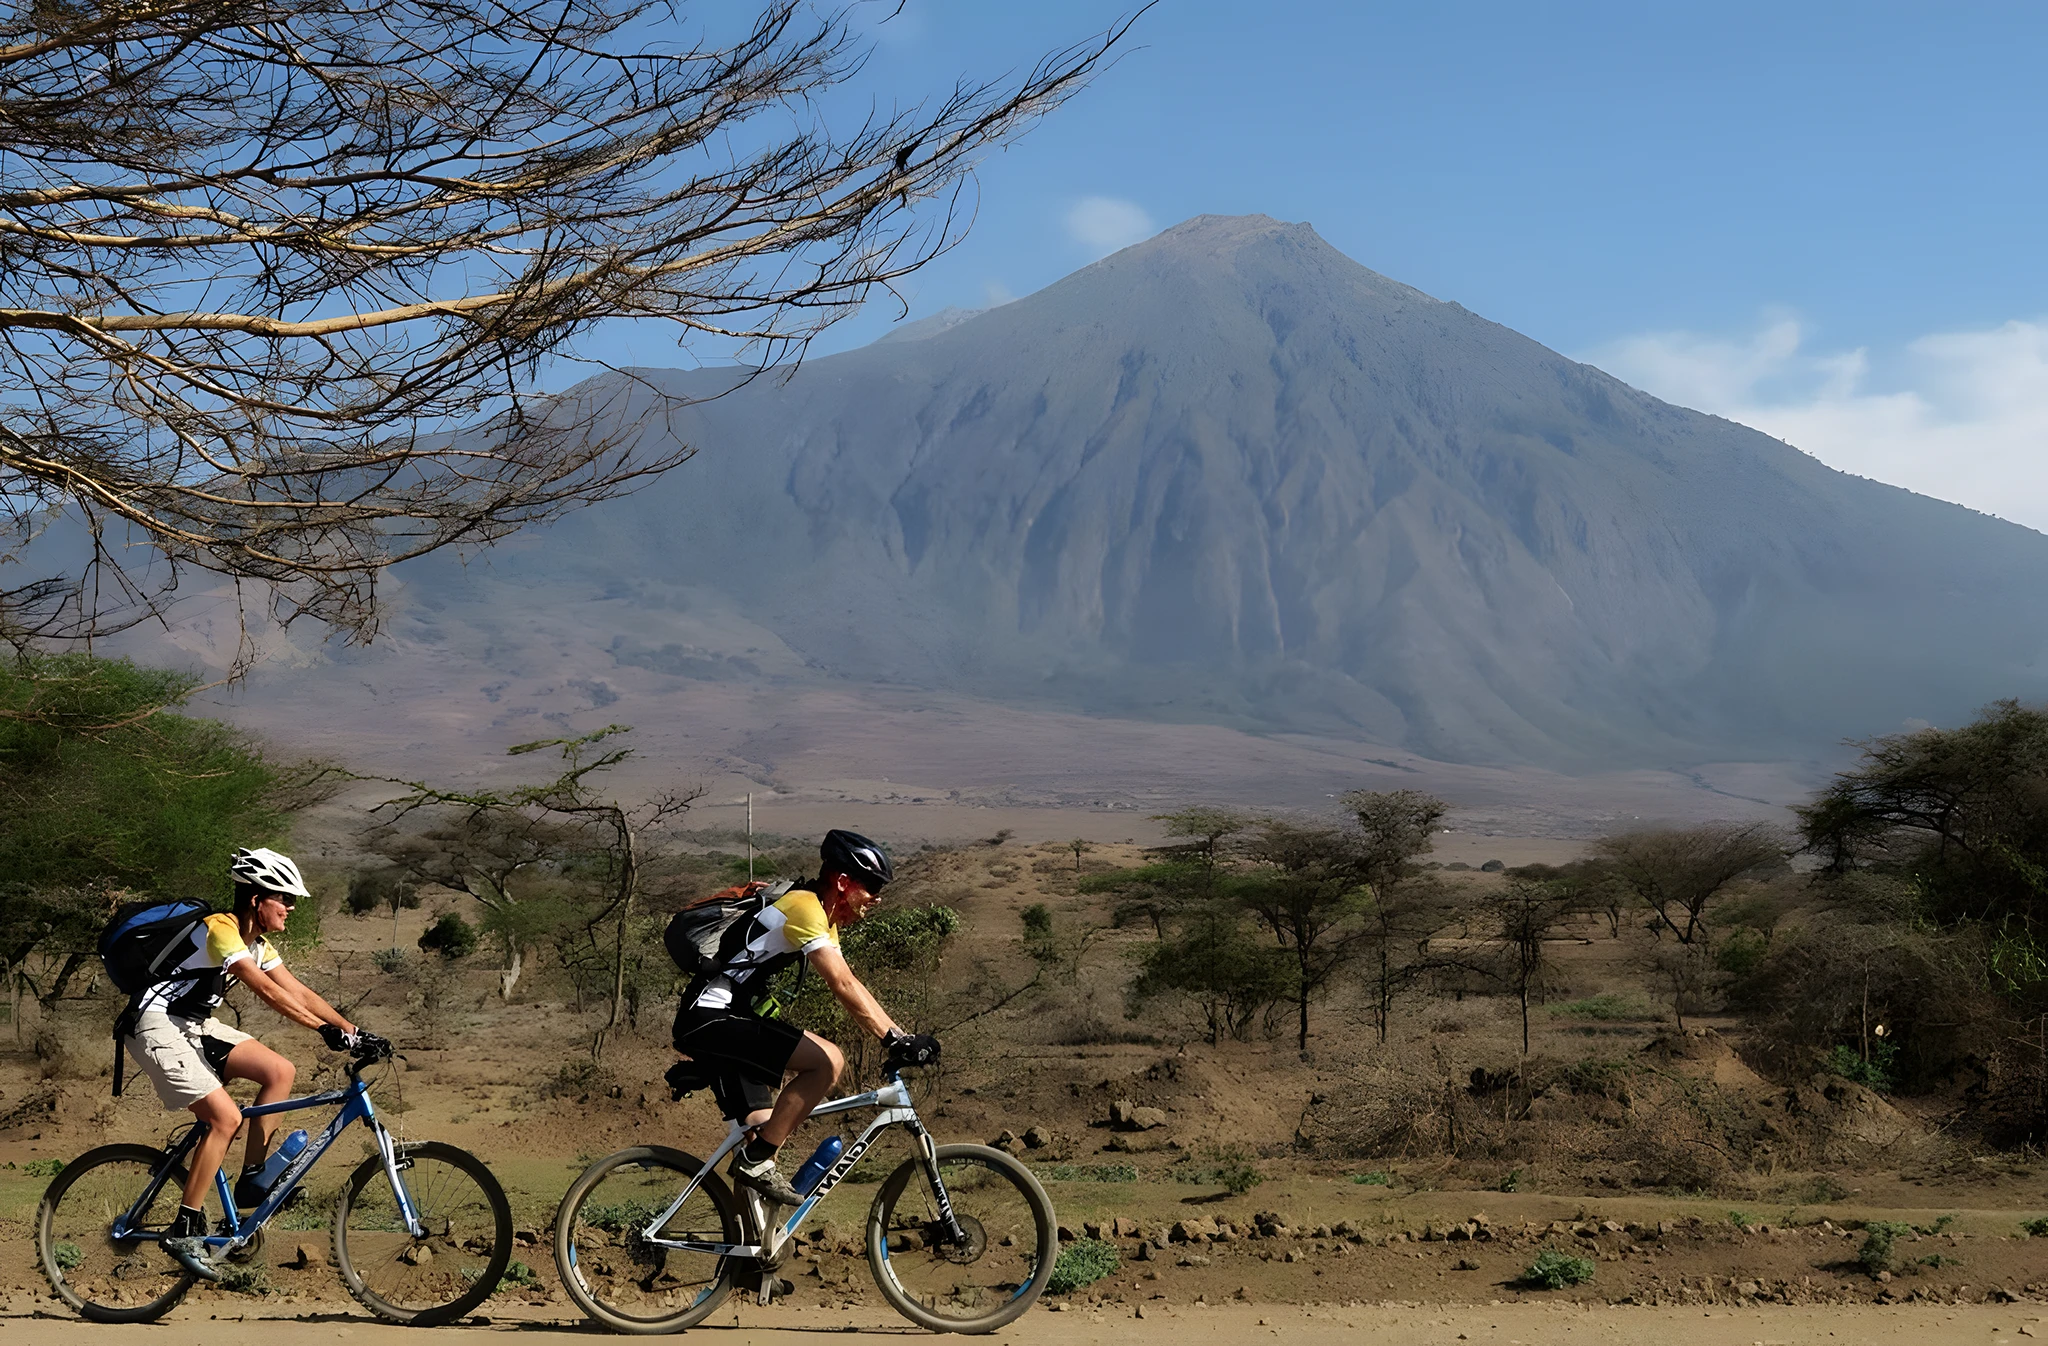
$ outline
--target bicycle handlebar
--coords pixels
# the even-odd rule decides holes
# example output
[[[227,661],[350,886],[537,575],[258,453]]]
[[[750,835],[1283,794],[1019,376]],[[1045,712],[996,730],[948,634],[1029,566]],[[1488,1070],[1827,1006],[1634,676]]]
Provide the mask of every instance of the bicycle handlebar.
[[[393,1046],[387,1039],[375,1038],[366,1040],[350,1051],[350,1060],[345,1070],[351,1080],[359,1079],[361,1070],[370,1065],[390,1059],[395,1053]]]

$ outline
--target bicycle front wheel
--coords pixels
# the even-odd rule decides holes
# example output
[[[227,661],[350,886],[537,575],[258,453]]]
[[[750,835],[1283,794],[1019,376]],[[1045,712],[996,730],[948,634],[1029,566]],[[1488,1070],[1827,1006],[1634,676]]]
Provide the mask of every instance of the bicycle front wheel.
[[[39,1261],[57,1297],[88,1320],[104,1323],[152,1322],[179,1303],[196,1278],[161,1251],[154,1239],[113,1238],[114,1221],[130,1211],[167,1160],[163,1151],[137,1144],[116,1144],[93,1149],[67,1165],[48,1187],[39,1207],[36,1226]],[[176,1219],[186,1170],[173,1166],[145,1209],[138,1211],[132,1228],[162,1234]]]
[[[409,1231],[379,1154],[366,1159],[351,1175],[337,1206],[332,1237],[340,1277],[354,1298],[380,1317],[402,1325],[433,1326],[455,1321],[479,1305],[495,1290],[509,1262],[514,1232],[509,1204],[500,1184],[480,1160],[458,1148],[435,1141],[402,1146],[398,1151],[399,1179],[425,1232],[417,1238]]]
[[[870,1211],[866,1232],[867,1254],[879,1288],[892,1307],[915,1323],[936,1331],[973,1334],[989,1332],[1017,1318],[1039,1297],[1051,1275],[1058,1253],[1057,1227],[1049,1197],[1026,1166],[1001,1151],[977,1144],[937,1146],[937,1170],[965,1243],[951,1239],[922,1156],[911,1157],[885,1180]]]
[[[671,1205],[703,1168],[698,1158],[667,1147],[641,1146],[607,1155],[587,1169],[565,1195],[556,1215],[554,1252],[565,1292],[588,1316],[618,1332],[638,1334],[669,1333],[695,1326],[715,1311],[729,1291],[734,1258],[669,1249],[647,1241],[648,1224]],[[738,1206],[718,1174],[706,1172],[700,1185],[655,1234],[663,1238],[727,1244],[742,1243]]]

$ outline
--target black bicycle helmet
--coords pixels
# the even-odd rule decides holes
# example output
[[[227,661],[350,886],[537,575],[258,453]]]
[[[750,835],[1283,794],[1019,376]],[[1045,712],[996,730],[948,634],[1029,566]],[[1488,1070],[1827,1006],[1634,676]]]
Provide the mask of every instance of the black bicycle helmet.
[[[886,852],[879,844],[859,834],[844,829],[831,829],[825,836],[820,847],[823,874],[842,873],[859,883],[871,893],[878,893],[893,877],[893,868]]]

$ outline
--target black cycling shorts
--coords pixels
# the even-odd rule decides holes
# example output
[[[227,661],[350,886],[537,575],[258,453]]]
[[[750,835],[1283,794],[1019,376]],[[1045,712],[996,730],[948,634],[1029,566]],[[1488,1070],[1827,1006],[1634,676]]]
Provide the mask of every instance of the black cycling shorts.
[[[771,1106],[788,1070],[789,1060],[803,1038],[803,1031],[785,1022],[736,1012],[686,1007],[678,1012],[673,1035],[675,1049],[711,1070],[713,1092],[725,1117],[736,1120]]]

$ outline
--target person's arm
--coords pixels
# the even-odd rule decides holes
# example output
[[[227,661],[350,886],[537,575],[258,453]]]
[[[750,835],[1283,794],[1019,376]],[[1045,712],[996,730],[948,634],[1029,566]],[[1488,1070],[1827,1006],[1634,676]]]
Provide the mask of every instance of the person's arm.
[[[280,967],[267,973],[259,969],[254,958],[242,957],[228,963],[228,970],[254,991],[258,997],[281,1015],[305,1027],[318,1031],[326,1022],[301,1003],[299,994],[281,983],[276,974],[290,975]]]
[[[850,968],[837,946],[827,945],[809,953],[810,965],[855,1020],[878,1038],[886,1037],[891,1031],[898,1031],[895,1022]]]
[[[350,1033],[356,1032],[356,1027],[320,995],[304,985],[281,964],[263,974],[289,994],[295,995],[303,1007],[322,1022]]]

